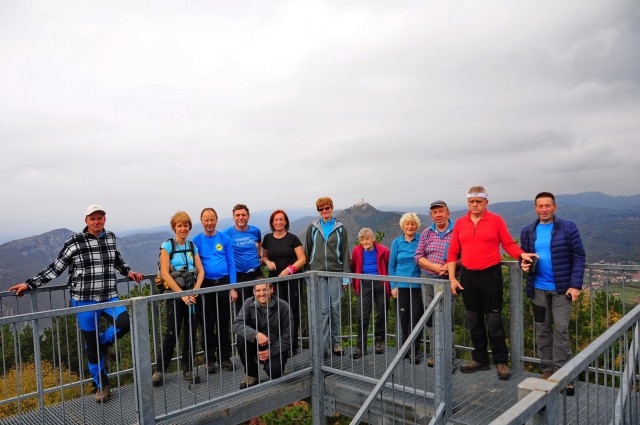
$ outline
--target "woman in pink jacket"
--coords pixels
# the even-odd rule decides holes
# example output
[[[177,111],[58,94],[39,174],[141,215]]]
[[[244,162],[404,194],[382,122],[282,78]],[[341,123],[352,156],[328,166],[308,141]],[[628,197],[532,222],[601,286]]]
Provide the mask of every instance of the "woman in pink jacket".
[[[354,279],[354,285],[356,293],[359,297],[357,303],[357,313],[358,333],[356,347],[351,354],[355,360],[367,353],[367,346],[369,319],[373,304],[375,304],[374,322],[375,344],[375,350],[376,354],[384,353],[385,349],[387,301],[390,295],[390,285],[388,281],[378,281],[362,279]],[[371,228],[362,228],[358,234],[359,245],[354,246],[351,258],[351,269],[353,273],[376,275],[387,275],[390,252],[388,248],[375,242],[375,236]]]

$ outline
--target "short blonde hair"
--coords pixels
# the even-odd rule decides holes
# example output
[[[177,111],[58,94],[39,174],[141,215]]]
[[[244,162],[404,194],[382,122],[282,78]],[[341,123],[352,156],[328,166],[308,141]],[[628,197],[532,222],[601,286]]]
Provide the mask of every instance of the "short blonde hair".
[[[190,231],[192,228],[192,222],[189,215],[186,212],[182,211],[178,211],[172,216],[170,223],[171,227],[175,232],[175,226],[179,223],[187,223],[189,226]]]
[[[418,229],[421,225],[421,222],[418,216],[415,212],[408,212],[404,214],[403,214],[399,222],[401,229],[403,229],[404,225],[407,221],[411,221],[416,223]]]
[[[329,197],[321,197],[317,199],[316,204],[316,208],[319,208],[325,206],[330,206],[332,209],[334,206],[332,199]]]

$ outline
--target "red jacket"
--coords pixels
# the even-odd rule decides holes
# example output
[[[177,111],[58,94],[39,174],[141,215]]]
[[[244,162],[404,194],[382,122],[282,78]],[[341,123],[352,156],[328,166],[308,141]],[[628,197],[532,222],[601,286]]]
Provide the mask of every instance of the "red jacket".
[[[388,267],[390,252],[386,246],[374,242],[374,247],[376,251],[376,258],[379,275],[388,275]],[[363,262],[363,253],[364,249],[361,244],[354,246],[351,257],[351,272],[362,274]],[[360,279],[353,279],[353,283],[357,296],[360,292]],[[389,298],[391,293],[390,285],[389,281],[383,281],[387,298]]]
[[[461,252],[462,267],[472,270],[484,270],[501,262],[500,245],[512,257],[518,259],[523,251],[513,240],[503,219],[498,215],[486,210],[478,222],[474,224],[470,217],[470,212],[465,216],[460,218],[455,222],[451,241],[449,246],[447,262],[456,261]]]

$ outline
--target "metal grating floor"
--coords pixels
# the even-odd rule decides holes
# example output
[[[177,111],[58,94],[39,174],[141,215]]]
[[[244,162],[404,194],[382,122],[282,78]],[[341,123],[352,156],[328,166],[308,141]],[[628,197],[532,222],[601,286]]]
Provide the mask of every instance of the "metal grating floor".
[[[209,376],[201,366],[199,373],[204,382],[192,385],[183,380],[180,373],[166,374],[164,386],[149,388],[154,394],[157,422],[165,424],[206,423],[226,423],[222,418],[229,412],[237,411],[244,406],[255,404],[257,410],[277,407],[280,402],[303,399],[309,395],[308,373],[295,377],[289,377],[242,391],[237,387],[245,375],[238,357],[233,360],[237,369],[231,372],[222,370]],[[517,401],[517,385],[524,379],[538,374],[514,373],[509,381],[499,381],[494,368],[470,374],[454,373],[452,378],[453,390],[453,414],[448,423],[453,424],[488,424]],[[0,419],[0,425],[53,424],[131,424],[137,422],[135,391],[132,384],[113,389],[110,401],[105,404],[95,403],[93,394],[51,406],[43,411],[34,411]],[[610,388],[578,382],[575,397],[563,397],[560,405],[570,424],[601,424],[604,417],[611,418],[613,392]],[[325,382],[327,396],[336,398],[335,411],[352,415],[373,388],[373,384],[358,382],[354,378],[328,373]],[[395,354],[395,348],[391,347],[383,354],[376,355],[371,352],[356,361],[351,358],[349,350],[345,349],[345,356],[332,356],[325,360],[325,366],[345,371],[351,374],[380,377]],[[397,372],[394,383],[429,392],[433,391],[434,371],[425,364],[412,365],[405,359]],[[396,415],[403,418],[403,410],[422,419],[433,412],[433,401],[394,390],[392,396],[386,395]],[[310,352],[302,349],[287,365],[288,373],[301,371],[310,365]],[[239,415],[226,417],[240,418],[252,414],[251,408]],[[401,419],[396,419],[394,423],[403,423]],[[214,399],[216,404],[206,403]],[[458,359],[456,367],[463,362]],[[263,373],[261,379],[268,380]]]

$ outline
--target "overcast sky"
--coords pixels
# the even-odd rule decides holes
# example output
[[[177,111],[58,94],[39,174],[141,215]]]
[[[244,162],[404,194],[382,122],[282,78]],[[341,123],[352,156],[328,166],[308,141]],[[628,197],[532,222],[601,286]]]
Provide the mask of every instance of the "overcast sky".
[[[331,196],[339,210],[363,199],[373,205],[423,205],[439,198],[460,206],[470,185],[485,185],[492,202],[527,200],[543,189],[560,194],[599,191],[612,195],[640,194],[640,4],[637,0],[505,1],[342,1],[42,1],[0,0],[0,144],[2,150],[0,240],[29,236],[57,228],[82,229],[86,205],[100,203],[108,210],[108,228],[116,230],[163,225],[176,210],[187,210],[196,221],[202,207],[213,206],[226,218],[235,203],[247,203],[252,210],[313,206],[318,196]]]

